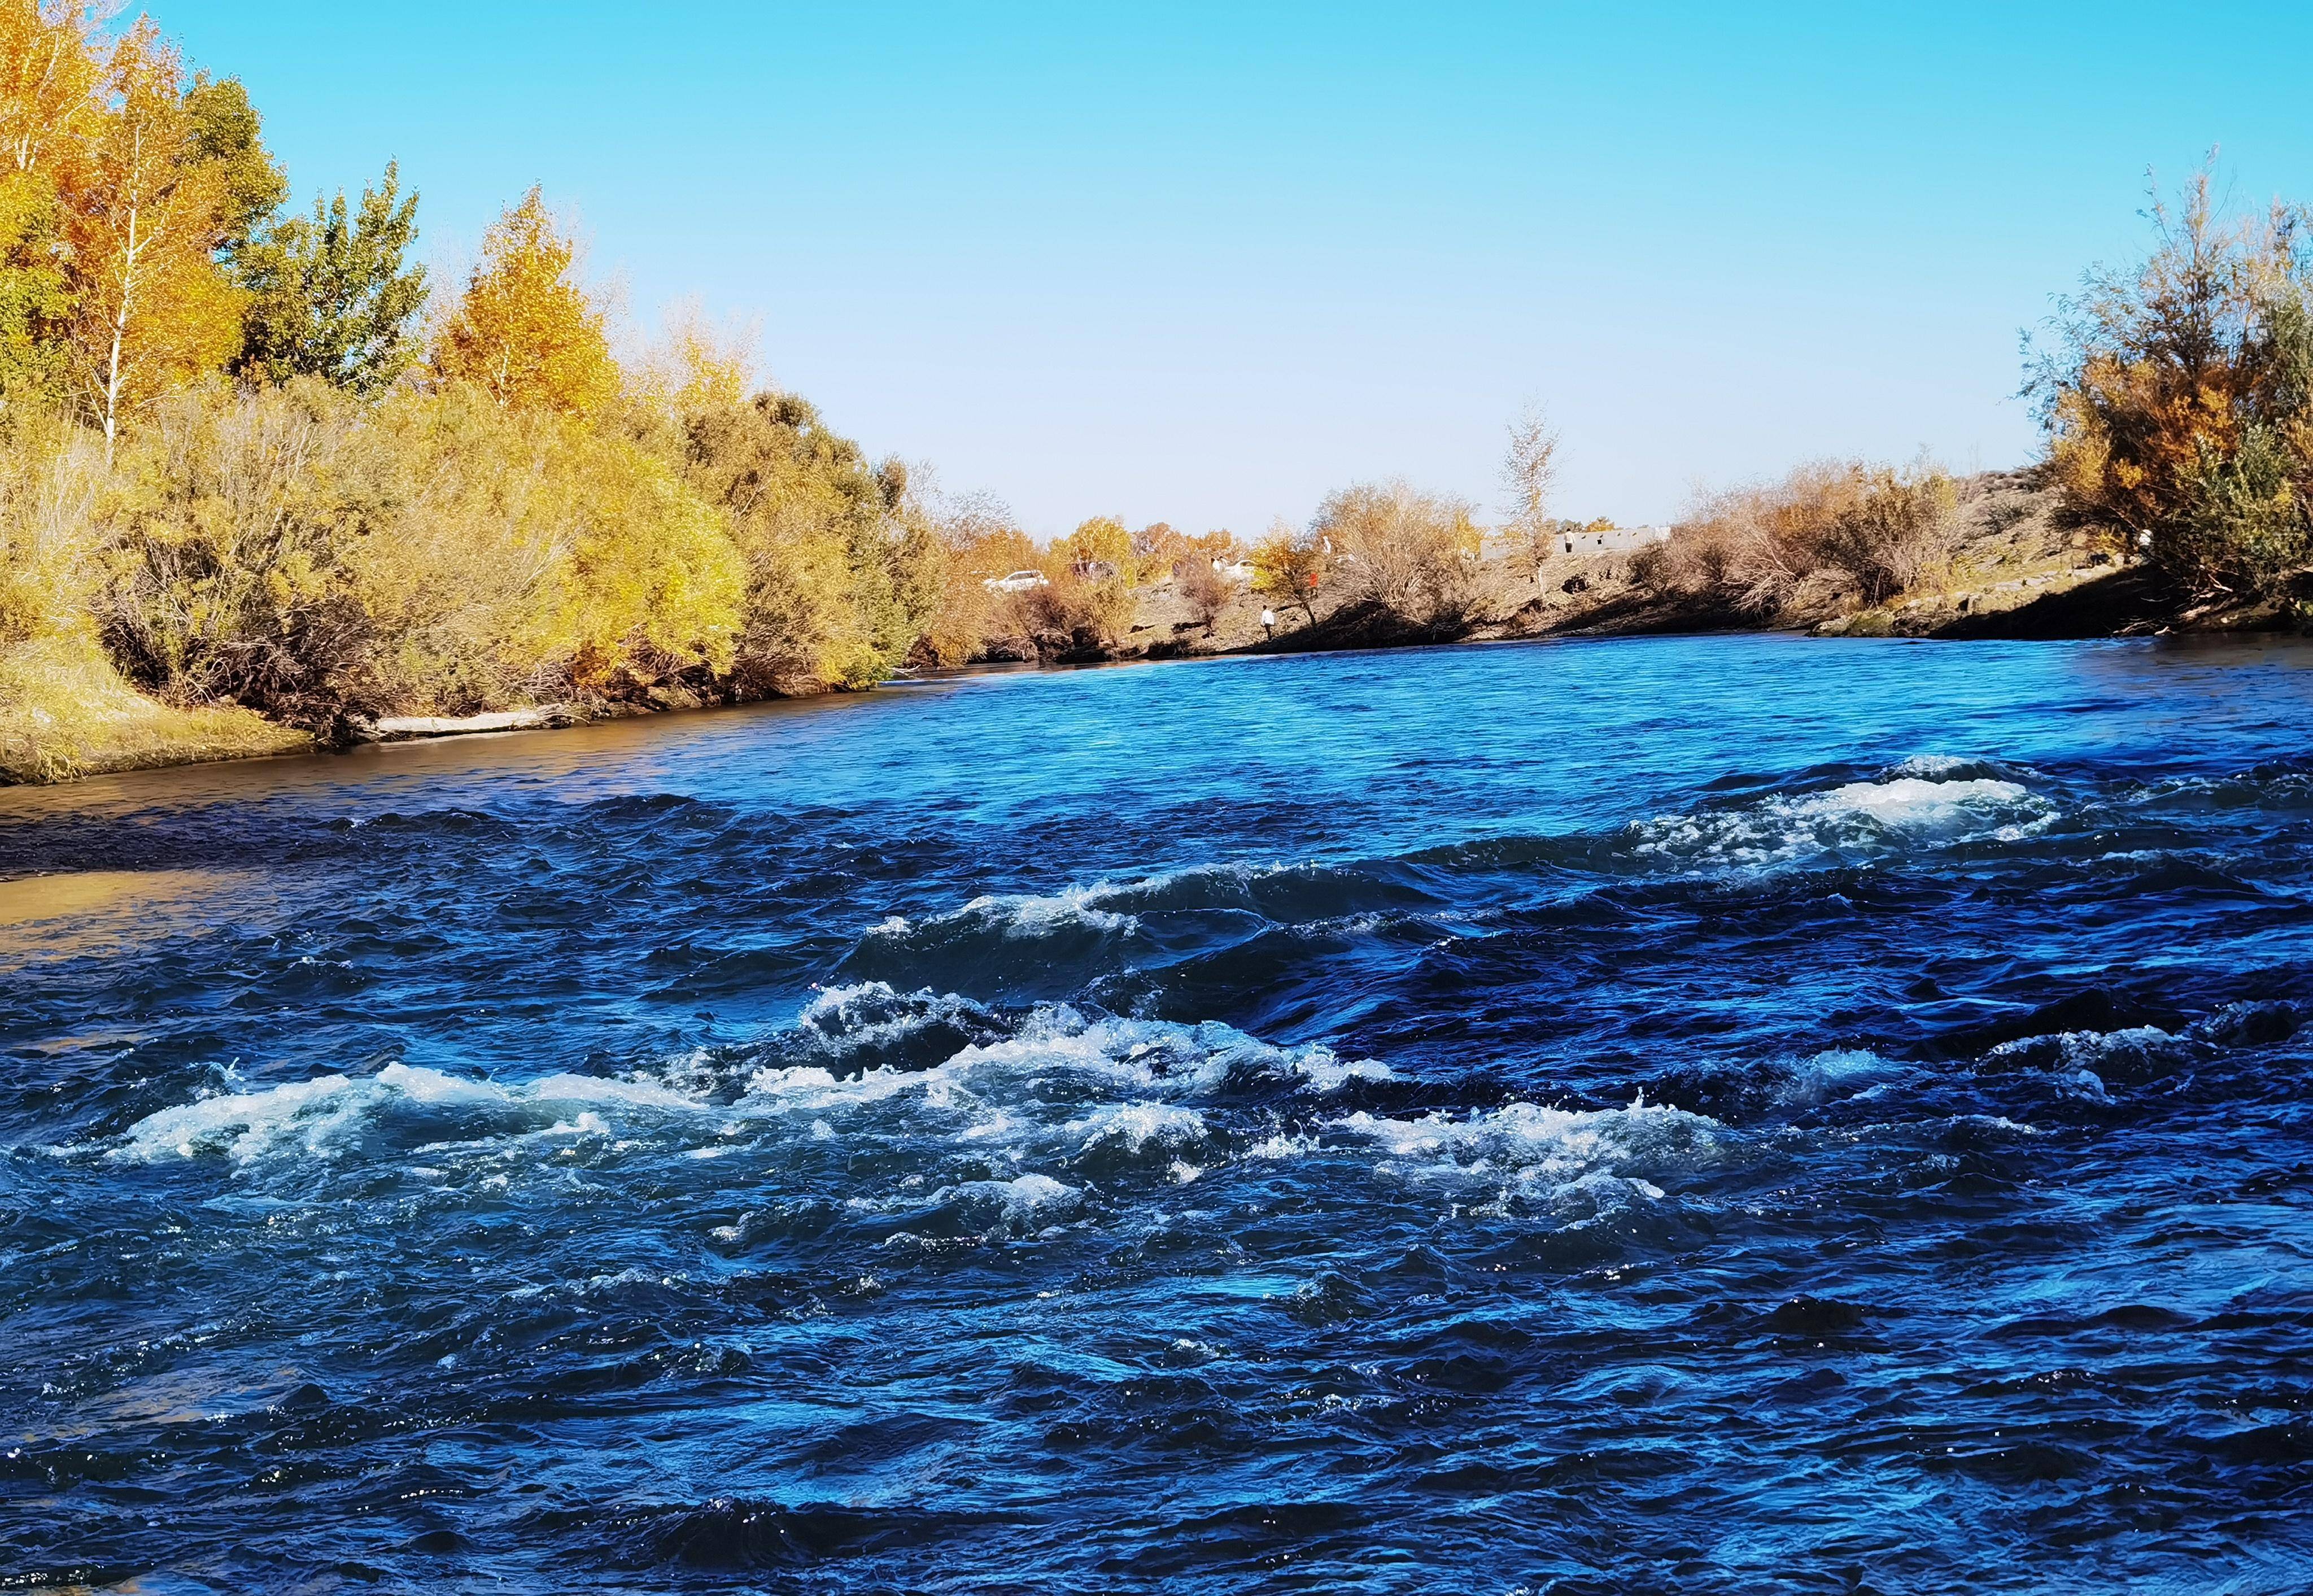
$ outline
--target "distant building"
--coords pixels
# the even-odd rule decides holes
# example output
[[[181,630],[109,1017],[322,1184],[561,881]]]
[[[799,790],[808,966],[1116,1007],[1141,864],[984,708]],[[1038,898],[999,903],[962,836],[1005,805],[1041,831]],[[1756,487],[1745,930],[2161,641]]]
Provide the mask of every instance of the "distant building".
[[[1612,527],[1600,529],[1571,526],[1562,527],[1556,536],[1561,553],[1569,555],[1629,551],[1669,539],[1670,528],[1662,526]]]

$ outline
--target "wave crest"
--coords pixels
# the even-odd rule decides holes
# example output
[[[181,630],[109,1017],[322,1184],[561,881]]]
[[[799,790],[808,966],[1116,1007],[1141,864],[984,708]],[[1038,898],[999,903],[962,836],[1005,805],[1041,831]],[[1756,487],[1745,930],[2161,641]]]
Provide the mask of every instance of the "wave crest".
[[[1875,855],[1921,846],[2019,840],[2053,822],[2055,807],[2014,779],[1972,772],[1986,767],[1956,763],[1949,766],[1907,762],[1878,778],[1811,793],[1772,796],[1737,807],[1664,816],[1633,824],[1627,833],[1640,858],[1683,863],[1753,868],[1774,866],[1822,856]]]

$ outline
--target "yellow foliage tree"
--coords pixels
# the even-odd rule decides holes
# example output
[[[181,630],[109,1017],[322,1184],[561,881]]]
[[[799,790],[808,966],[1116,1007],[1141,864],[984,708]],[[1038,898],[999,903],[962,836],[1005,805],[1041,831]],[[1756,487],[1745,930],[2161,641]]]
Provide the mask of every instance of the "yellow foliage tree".
[[[20,173],[46,172],[54,176],[92,133],[101,110],[95,93],[99,71],[84,8],[34,0],[0,0],[0,167]]]
[[[481,258],[432,351],[435,371],[445,380],[470,382],[503,405],[577,417],[594,415],[617,395],[620,377],[605,333],[603,315],[576,278],[576,245],[559,230],[536,188],[501,217],[485,237]]]
[[[717,325],[708,318],[696,300],[687,300],[673,306],[666,315],[663,335],[647,352],[632,384],[639,400],[683,422],[743,405],[752,390],[757,361],[757,334],[752,325]]]
[[[682,486],[669,468],[621,438],[566,434],[565,445],[576,455],[563,475],[576,490],[568,519],[576,533],[560,606],[550,623],[546,651],[568,659],[572,680],[581,690],[599,690],[623,668],[646,680],[696,666],[727,674],[734,662],[747,571],[719,514]]]
[[[1133,575],[1132,535],[1119,518],[1101,516],[1082,522],[1069,537],[1055,543],[1053,553],[1070,569],[1083,575],[1098,564],[1111,567],[1129,582]]]
[[[1251,560],[1255,570],[1252,582],[1253,590],[1275,600],[1300,606],[1311,625],[1315,623],[1314,600],[1332,562],[1318,537],[1298,533],[1280,520],[1251,549]]]
[[[85,163],[64,192],[62,221],[75,278],[69,335],[78,378],[112,451],[120,417],[224,362],[239,346],[243,295],[226,278],[215,259],[222,196],[220,171],[198,157],[184,95],[181,61],[147,20],[119,39],[105,66],[101,91],[107,102],[85,152]]]

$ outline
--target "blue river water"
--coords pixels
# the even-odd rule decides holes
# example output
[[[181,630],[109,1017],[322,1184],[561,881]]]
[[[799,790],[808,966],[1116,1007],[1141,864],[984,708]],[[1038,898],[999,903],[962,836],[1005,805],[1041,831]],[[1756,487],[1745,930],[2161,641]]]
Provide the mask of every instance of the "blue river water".
[[[1953,644],[1723,638],[1530,645],[955,677],[838,700],[0,792],[0,1586],[186,1592],[2300,1592],[2313,1585],[2313,650],[2280,644]]]

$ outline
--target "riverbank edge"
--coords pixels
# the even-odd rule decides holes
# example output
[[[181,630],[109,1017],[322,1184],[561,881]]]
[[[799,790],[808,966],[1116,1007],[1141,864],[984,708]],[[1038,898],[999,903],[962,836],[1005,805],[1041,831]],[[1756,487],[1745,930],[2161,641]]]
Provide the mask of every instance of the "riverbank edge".
[[[1071,652],[1033,660],[992,659],[961,671],[1081,666],[1508,642],[1766,632],[1823,638],[1905,638],[1922,640],[2082,640],[2166,635],[2291,635],[2303,631],[2303,615],[2283,602],[2228,607],[2180,605],[2159,592],[2141,566],[2106,571],[2000,611],[1975,611],[1950,601],[1857,612],[1815,622],[1764,622],[1715,608],[1638,597],[1561,614],[1535,604],[1509,617],[1440,628],[1417,626],[1376,606],[1350,606],[1245,645],[1209,649],[1167,639],[1149,645]],[[646,701],[569,702],[519,707],[466,717],[410,717],[353,723],[334,737],[320,737],[235,706],[180,710],[145,696],[123,681],[91,639],[70,639],[17,667],[0,687],[0,785],[46,785],[137,770],[321,752],[371,742],[421,740],[550,729],[656,714],[736,706],[686,693]]]

